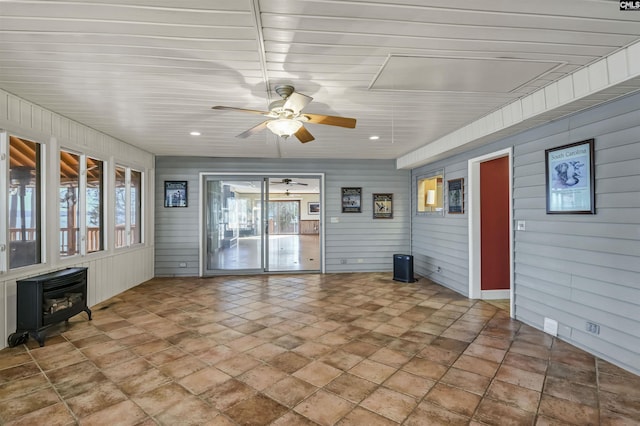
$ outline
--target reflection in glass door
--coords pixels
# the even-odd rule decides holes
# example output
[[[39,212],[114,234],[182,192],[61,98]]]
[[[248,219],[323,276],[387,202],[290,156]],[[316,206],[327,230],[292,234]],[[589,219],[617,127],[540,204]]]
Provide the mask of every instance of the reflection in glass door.
[[[321,267],[320,218],[320,177],[305,178],[297,180],[256,176],[232,176],[211,175],[204,178],[203,187],[204,197],[203,226],[203,271],[204,275],[298,271],[319,271]]]
[[[281,200],[269,202],[268,206],[269,235],[291,234],[299,234],[298,230],[300,203],[298,200],[292,201]]]
[[[205,265],[205,271],[218,273],[235,271],[252,272],[260,272],[264,269],[262,249],[263,245],[262,234],[262,194],[263,180],[252,177],[253,180],[242,180],[226,178],[220,180],[210,176],[205,182],[205,227],[206,233],[205,250],[206,254]]]
[[[317,271],[321,270],[320,211],[309,206],[319,206],[321,181],[319,177],[295,177],[289,176],[285,178],[269,178],[268,183],[267,213],[268,227],[267,242],[265,246],[267,270],[273,272],[302,271]]]

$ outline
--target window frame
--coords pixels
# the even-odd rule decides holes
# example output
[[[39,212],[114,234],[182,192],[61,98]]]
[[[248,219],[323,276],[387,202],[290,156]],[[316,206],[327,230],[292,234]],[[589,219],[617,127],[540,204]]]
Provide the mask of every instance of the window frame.
[[[130,210],[129,213],[130,227],[131,225],[131,217],[134,216],[139,223],[136,223],[139,237],[139,241],[135,241],[136,236],[130,229],[130,240],[129,238],[130,245],[139,245],[144,244],[143,231],[144,231],[143,222],[143,207],[144,205],[143,200],[144,190],[143,192],[144,184],[144,172],[136,169],[137,168],[128,168],[129,186],[129,198],[130,208],[133,208],[132,202],[137,200],[135,215],[133,215],[134,211]],[[134,201],[131,197],[133,192],[132,189],[134,187],[132,179],[133,172],[139,173],[140,177],[139,184],[139,189],[136,193],[137,197]]]
[[[61,244],[60,235],[58,238],[58,256],[60,260],[74,258],[78,256],[82,257],[106,251],[107,244],[106,231],[107,224],[105,212],[105,204],[108,200],[106,194],[105,170],[107,169],[107,161],[97,158],[91,154],[83,153],[70,149],[61,146],[58,151],[58,157],[61,162],[61,153],[65,152],[79,157],[79,168],[78,207],[79,250],[74,255],[62,255],[61,250]],[[89,187],[88,183],[87,166],[87,162],[89,158],[94,161],[102,164],[100,203],[100,220],[99,225],[101,240],[101,244],[98,250],[94,251],[88,251],[88,223],[87,219],[88,203],[87,191]],[[57,216],[58,229],[61,220],[60,215],[61,209],[58,205],[56,218]],[[62,183],[58,180],[58,189]],[[58,168],[58,178],[60,178],[60,171]]]
[[[107,216],[108,190],[108,185],[106,177],[108,172],[108,162],[98,157],[91,154],[82,154],[81,175],[84,180],[84,189],[83,193],[85,197],[84,210],[81,219],[83,223],[84,234],[81,234],[81,238],[84,242],[82,249],[83,255],[91,255],[107,251],[109,239],[107,230],[108,226]],[[87,246],[88,242],[88,229],[89,227],[87,219],[88,209],[88,198],[86,195],[89,185],[87,162],[89,158],[96,162],[100,162],[102,166],[100,183],[101,187],[100,195],[99,199],[100,203],[100,217],[99,226],[100,242],[99,249],[95,251],[89,251]]]
[[[143,168],[125,165],[115,162],[113,171],[114,187],[112,192],[114,196],[114,249],[117,250],[145,244],[145,222],[144,197],[146,193],[146,174]],[[118,187],[116,184],[116,174],[118,169],[124,169],[125,173],[124,211],[125,221],[125,236],[123,245],[117,246],[116,230],[117,226],[117,200],[116,192]],[[131,179],[132,171],[140,173],[140,188],[138,197],[140,214],[139,213],[140,222],[139,226],[140,230],[140,242],[132,242],[132,226],[131,216],[132,212],[131,197],[132,180]]]
[[[0,273],[7,273],[29,267],[37,267],[47,263],[48,259],[46,250],[47,244],[47,207],[46,203],[47,185],[47,152],[48,144],[44,142],[39,142],[36,137],[27,137],[5,130],[0,130],[0,175],[4,178],[0,188],[0,197],[6,202],[6,207],[0,210]],[[36,197],[37,214],[35,218],[36,224],[36,252],[38,256],[38,262],[15,267],[11,267],[9,254],[11,249],[9,226],[9,205],[8,200],[10,180],[10,140],[11,136],[38,145],[35,162],[36,175],[38,179]]]
[[[0,184],[0,198],[6,202],[8,199],[8,169],[7,164],[9,160],[8,157],[8,133],[3,130],[0,134],[0,175],[6,184]],[[8,213],[7,208],[0,209],[0,273],[7,273],[9,268],[7,256],[8,246]]]
[[[86,253],[86,245],[82,243],[85,241],[85,228],[84,224],[85,220],[85,209],[86,197],[83,190],[86,185],[86,179],[82,180],[85,174],[83,171],[83,160],[85,155],[76,151],[60,147],[58,150],[58,183],[57,187],[58,203],[56,211],[58,239],[58,255],[60,259],[64,259],[73,258],[77,256],[84,256]],[[62,170],[61,172],[62,156],[63,152],[78,157],[78,182],[76,208],[78,234],[78,241],[76,243],[78,249],[73,255],[63,255],[61,250],[62,248],[62,242],[61,237],[62,233],[61,222],[61,210],[60,189],[62,186],[61,178]]]

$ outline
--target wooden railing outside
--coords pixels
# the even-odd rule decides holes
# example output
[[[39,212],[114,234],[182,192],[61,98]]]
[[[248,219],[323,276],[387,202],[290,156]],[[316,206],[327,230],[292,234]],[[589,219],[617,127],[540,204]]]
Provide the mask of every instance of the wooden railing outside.
[[[79,228],[66,228],[60,230],[60,256],[69,256],[77,254],[76,245],[73,241],[79,241]],[[101,250],[100,233],[100,228],[96,227],[88,227],[86,240],[88,253],[96,252]],[[115,233],[116,247],[120,247],[126,245],[126,234],[124,225],[120,226],[116,226]],[[10,241],[19,241],[23,240],[23,230],[20,228],[10,228]],[[28,228],[24,230],[26,241],[36,241],[36,228]],[[134,227],[131,231],[134,232]]]
[[[21,240],[30,241],[34,241],[36,238],[36,228],[27,228],[24,230],[25,238],[23,238],[23,228],[10,228],[10,241],[23,241]]]

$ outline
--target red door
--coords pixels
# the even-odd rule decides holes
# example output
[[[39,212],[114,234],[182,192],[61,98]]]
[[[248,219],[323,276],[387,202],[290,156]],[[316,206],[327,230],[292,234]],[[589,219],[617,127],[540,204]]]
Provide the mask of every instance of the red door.
[[[509,289],[510,283],[509,215],[509,161],[507,156],[480,163],[480,194],[481,200],[480,204],[481,224],[481,290],[500,290]]]

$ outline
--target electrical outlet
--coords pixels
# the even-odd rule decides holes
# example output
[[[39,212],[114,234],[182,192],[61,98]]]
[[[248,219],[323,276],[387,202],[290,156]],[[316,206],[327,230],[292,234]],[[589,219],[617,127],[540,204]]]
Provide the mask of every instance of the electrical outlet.
[[[343,258],[341,259],[340,260],[340,264],[347,264],[347,259]]]
[[[550,318],[545,317],[544,320],[544,332],[545,332],[554,336],[557,336],[558,332],[558,323],[557,321]]]
[[[441,273],[442,271],[442,269],[439,265],[436,270],[437,273]]]
[[[180,268],[185,268],[187,267],[187,263],[185,262],[180,262],[179,265]]]
[[[600,331],[600,327],[598,324],[591,322],[587,321],[586,326],[586,331],[588,331],[590,333],[597,335],[599,335]]]

